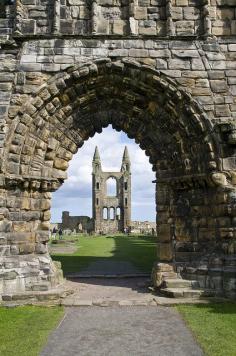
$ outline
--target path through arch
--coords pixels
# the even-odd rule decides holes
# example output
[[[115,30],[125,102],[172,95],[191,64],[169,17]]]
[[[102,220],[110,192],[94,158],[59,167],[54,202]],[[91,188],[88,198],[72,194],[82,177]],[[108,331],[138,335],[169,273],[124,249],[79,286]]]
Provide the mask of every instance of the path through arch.
[[[22,292],[39,288],[49,288],[58,285],[60,274],[52,263],[47,251],[51,192],[57,189],[65,179],[69,161],[86,140],[110,124],[117,130],[123,130],[130,138],[134,138],[149,157],[157,176],[156,186],[158,245],[159,261],[172,265],[178,262],[192,263],[208,250],[214,248],[215,244],[223,245],[217,239],[223,232],[223,222],[226,213],[218,216],[218,205],[226,192],[217,190],[217,186],[231,188],[230,178],[221,172],[218,144],[210,122],[197,102],[171,79],[150,67],[128,59],[113,62],[109,59],[105,58],[72,66],[62,73],[52,78],[32,96],[32,100],[24,104],[14,118],[9,120],[9,127],[5,144],[2,166],[3,188],[2,196],[9,201],[13,209],[4,216],[5,226],[2,237],[7,243],[7,248],[17,264],[17,274],[11,283],[3,281],[3,294],[10,289]],[[25,260],[30,274],[25,277]],[[33,276],[30,272],[32,263],[35,270]],[[157,280],[161,281],[158,270]],[[209,215],[213,219],[209,223]],[[217,216],[218,225],[214,220]]]

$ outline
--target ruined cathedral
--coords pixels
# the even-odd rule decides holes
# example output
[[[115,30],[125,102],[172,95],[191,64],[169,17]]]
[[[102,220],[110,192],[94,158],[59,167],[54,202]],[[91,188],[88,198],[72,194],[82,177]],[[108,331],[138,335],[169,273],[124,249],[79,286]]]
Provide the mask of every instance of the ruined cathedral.
[[[106,233],[123,231],[130,226],[131,220],[131,174],[130,170],[131,166],[127,147],[125,147],[120,172],[110,171],[105,173],[102,169],[101,160],[99,154],[98,148],[96,147],[93,160],[92,186],[93,206],[94,229],[97,233],[101,232]],[[111,195],[108,190],[108,184],[110,180],[114,180],[114,191]]]
[[[123,232],[131,226],[131,165],[127,146],[124,150],[121,167],[119,172],[111,171],[107,172],[103,171],[100,157],[98,147],[96,147],[94,154],[92,165],[92,207],[93,215],[92,219],[87,216],[70,216],[68,211],[63,211],[62,216],[62,229],[64,230],[68,229],[72,231],[83,232],[94,232],[99,234],[110,233]],[[110,192],[109,189],[109,183],[113,183],[112,185],[114,189]]]

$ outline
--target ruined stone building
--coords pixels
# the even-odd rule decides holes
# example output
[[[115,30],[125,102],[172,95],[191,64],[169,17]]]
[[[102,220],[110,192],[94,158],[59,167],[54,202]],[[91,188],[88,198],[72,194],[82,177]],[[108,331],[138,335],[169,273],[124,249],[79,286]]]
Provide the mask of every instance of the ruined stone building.
[[[79,233],[84,233],[107,234],[111,233],[124,232],[126,226],[133,233],[141,234],[145,233],[150,234],[155,234],[156,230],[156,223],[147,221],[131,221],[131,164],[127,147],[125,147],[120,172],[104,172],[102,166],[98,148],[96,147],[94,154],[92,165],[92,207],[93,217],[85,216],[70,216],[70,214],[67,210],[62,212],[62,223],[59,224],[63,231]],[[113,191],[109,192],[109,182],[113,181]]]
[[[166,271],[178,271],[182,277],[197,280],[203,288],[211,289],[215,294],[236,297],[236,48],[236,0],[91,0],[5,0],[0,2],[0,292],[2,298],[34,291],[41,288],[51,290],[59,285],[61,273],[50,258],[47,247],[50,223],[51,193],[59,188],[67,177],[69,161],[85,142],[110,124],[118,131],[122,130],[144,150],[156,175],[157,241],[158,260],[155,277],[157,284],[162,285]],[[95,214],[101,207],[100,185],[95,189]],[[114,207],[106,199],[104,207]],[[130,219],[127,214],[124,223]]]
[[[130,230],[131,228],[131,233],[142,234],[156,235],[156,222],[144,221],[131,221]]]
[[[120,172],[107,172],[103,171],[98,148],[96,147],[93,159],[92,186],[92,199],[93,209],[94,231],[98,233],[124,232],[125,228],[130,226],[131,220],[131,165],[127,147],[125,147]],[[112,180],[114,181],[114,188],[112,192],[109,192],[109,187],[108,183]]]
[[[67,211],[63,211],[62,214],[62,222],[60,225],[63,231],[67,230],[72,232],[81,233],[92,233],[94,230],[94,223],[93,219],[88,216],[70,216],[70,213]]]
[[[85,216],[70,216],[69,211],[63,211],[62,216],[62,222],[60,225],[63,230],[68,230],[78,232],[101,234],[124,232],[124,228],[131,226],[131,165],[127,147],[125,147],[122,162],[121,168],[119,172],[105,172],[103,171],[100,157],[98,147],[96,147],[92,163],[92,218]],[[109,188],[109,183],[112,183],[110,189]]]

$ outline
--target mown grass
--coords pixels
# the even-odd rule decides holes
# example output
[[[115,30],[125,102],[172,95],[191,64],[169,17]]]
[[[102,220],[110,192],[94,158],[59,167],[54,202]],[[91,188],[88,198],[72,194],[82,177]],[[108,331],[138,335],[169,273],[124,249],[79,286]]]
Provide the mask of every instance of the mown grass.
[[[64,273],[78,272],[82,269],[86,267],[91,263],[100,259],[107,259],[119,261],[129,261],[135,265],[141,272],[150,272],[152,268],[153,262],[157,259],[156,242],[156,238],[149,236],[137,236],[117,235],[115,236],[104,236],[94,237],[82,236],[76,241],[77,251],[72,254],[53,254],[52,256],[54,260],[61,261]]]
[[[48,308],[44,307],[28,306],[22,306],[24,307],[10,308],[0,308],[0,356],[38,356],[42,348],[46,342],[50,331],[56,327],[65,312],[62,307],[52,307]]]
[[[211,356],[236,356],[236,303],[216,303],[212,304],[182,305],[177,306],[177,310],[181,313],[187,324],[191,329],[197,340],[202,347],[206,355]]]

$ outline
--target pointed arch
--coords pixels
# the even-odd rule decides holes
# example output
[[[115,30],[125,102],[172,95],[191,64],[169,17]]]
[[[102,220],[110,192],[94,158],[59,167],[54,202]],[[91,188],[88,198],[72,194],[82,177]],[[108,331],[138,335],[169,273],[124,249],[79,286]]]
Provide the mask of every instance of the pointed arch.
[[[111,196],[109,197],[115,196],[113,197],[117,196],[117,181],[115,177],[111,176],[106,180],[106,192],[107,196]]]
[[[225,216],[229,216],[227,204],[234,199],[235,192],[228,182],[236,177],[222,171],[221,154],[219,149],[220,141],[202,108],[190,95],[164,74],[150,67],[129,59],[114,61],[106,58],[78,64],[53,77],[38,90],[27,103],[21,106],[14,118],[9,117],[7,131],[5,137],[1,169],[2,174],[0,182],[2,190],[3,204],[13,205],[18,214],[10,214],[5,210],[4,223],[7,227],[4,236],[8,249],[14,241],[14,247],[18,254],[31,256],[22,257],[23,262],[38,257],[38,282],[44,279],[53,284],[48,277],[57,275],[46,248],[49,239],[50,217],[50,193],[56,190],[65,180],[69,161],[86,140],[110,124],[118,131],[123,130],[130,138],[134,138],[149,158],[157,177],[156,185],[158,250],[160,260],[171,264],[181,260],[181,252],[191,252],[190,263],[200,253],[204,253],[211,247],[218,246],[219,237],[231,237],[235,232],[235,226],[225,227]],[[40,261],[40,253],[48,257],[47,270],[51,272],[46,276]],[[130,223],[125,216],[128,206],[120,213],[124,223],[128,227]],[[24,266],[19,273],[19,278],[24,278]],[[22,289],[27,290],[28,286],[22,284]],[[23,215],[25,221],[17,221]],[[95,169],[101,170],[99,163]],[[220,248],[225,248],[220,241]],[[223,214],[219,218],[219,210]],[[230,195],[231,187],[234,194]],[[211,219],[208,225],[209,215]]]

